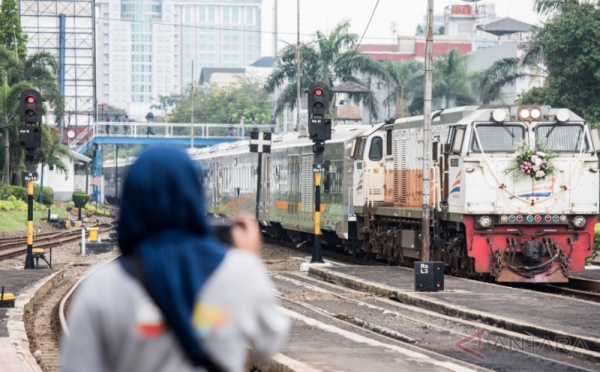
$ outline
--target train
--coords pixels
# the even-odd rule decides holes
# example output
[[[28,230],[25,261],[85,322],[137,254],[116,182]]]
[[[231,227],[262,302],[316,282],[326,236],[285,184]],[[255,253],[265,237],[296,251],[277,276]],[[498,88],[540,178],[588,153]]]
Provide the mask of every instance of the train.
[[[499,282],[536,283],[567,283],[570,275],[585,270],[585,260],[593,255],[594,229],[597,222],[599,194],[598,155],[600,148],[599,130],[568,109],[545,106],[467,106],[441,110],[432,114],[431,134],[433,141],[430,171],[430,261],[443,261],[450,274]],[[423,115],[389,120],[376,125],[335,125],[330,141],[326,141],[320,200],[321,243],[328,249],[342,250],[350,255],[383,261],[393,265],[412,265],[421,259],[423,160]],[[276,239],[310,243],[314,236],[314,199],[313,142],[305,135],[295,132],[274,135],[270,153],[262,153],[261,178],[257,179],[258,155],[250,152],[248,140],[189,150],[190,155],[201,169],[209,213],[220,216],[240,211],[255,213],[257,191],[259,195],[258,216],[264,233]],[[514,165],[525,157],[530,161]]]

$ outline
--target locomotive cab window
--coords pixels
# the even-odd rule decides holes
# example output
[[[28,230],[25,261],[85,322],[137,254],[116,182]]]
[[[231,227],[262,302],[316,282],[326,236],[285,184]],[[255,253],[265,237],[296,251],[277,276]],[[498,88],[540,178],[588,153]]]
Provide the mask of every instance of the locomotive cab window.
[[[557,152],[580,152],[583,141],[583,152],[588,152],[590,148],[588,142],[587,138],[583,138],[585,135],[584,126],[577,124],[558,124],[544,125],[538,125],[535,130],[536,134],[536,141],[540,141],[546,143]]]
[[[522,125],[494,124],[490,125],[486,124],[482,124],[474,126],[471,142],[471,150],[474,152],[498,152],[514,152],[517,147],[525,137],[525,129]]]
[[[369,159],[372,161],[380,161],[383,157],[383,141],[381,137],[373,137],[370,144],[369,155]]]

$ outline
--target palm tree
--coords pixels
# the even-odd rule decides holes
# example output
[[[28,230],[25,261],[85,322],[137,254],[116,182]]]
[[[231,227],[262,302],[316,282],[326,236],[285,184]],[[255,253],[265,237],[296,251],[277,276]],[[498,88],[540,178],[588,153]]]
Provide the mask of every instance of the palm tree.
[[[385,74],[380,64],[367,55],[358,51],[356,47],[357,35],[349,32],[350,22],[341,22],[327,35],[317,30],[315,45],[301,45],[301,56],[302,54],[300,83],[302,92],[313,82],[320,81],[331,87],[336,83],[353,82],[366,87],[357,76],[363,74],[384,77]],[[271,93],[279,87],[284,86],[278,99],[276,105],[275,115],[279,115],[285,109],[295,109],[297,100],[297,64],[295,47],[289,45],[280,52],[276,65],[278,66],[268,78],[266,88]],[[370,107],[372,116],[377,114],[376,102],[371,91],[350,98],[361,101]]]
[[[405,102],[412,98],[413,88],[422,83],[422,79],[424,75],[423,64],[414,60],[406,61],[383,61],[382,64],[387,76],[387,80],[393,85],[393,89],[383,103],[389,105],[395,103],[395,117],[399,118],[404,116]]]
[[[439,107],[443,109],[453,107],[478,103],[480,94],[479,85],[479,74],[475,72],[470,72],[468,68],[468,62],[469,56],[459,54],[458,50],[452,49],[444,54],[435,58],[433,64],[433,88],[432,97]],[[409,105],[409,110],[413,115],[422,114],[424,100],[424,75],[416,77],[411,88],[413,97]]]
[[[6,77],[4,80],[0,89],[0,120],[2,123],[2,135],[4,139],[5,150],[4,157],[8,160],[4,162],[3,183],[8,184],[10,183],[10,164],[8,159],[10,159],[10,139],[9,130],[14,124],[18,113],[19,106],[13,102],[18,102],[20,96],[23,91],[33,87],[27,82],[21,82],[9,87]]]
[[[68,168],[61,159],[60,154],[72,161],[72,157],[67,147],[61,144],[60,132],[56,128],[46,125],[42,125],[42,147],[37,151],[38,160],[41,164],[43,169],[45,165],[49,165],[50,169],[55,168],[61,171],[65,176],[66,180],[68,177]]]

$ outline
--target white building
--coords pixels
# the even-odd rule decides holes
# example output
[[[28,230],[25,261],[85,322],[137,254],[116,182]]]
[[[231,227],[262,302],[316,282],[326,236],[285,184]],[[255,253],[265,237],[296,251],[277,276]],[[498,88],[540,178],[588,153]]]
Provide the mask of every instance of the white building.
[[[131,117],[141,119],[150,111],[150,106],[157,103],[158,96],[181,92],[192,80],[192,69],[197,81],[202,67],[238,68],[247,66],[260,58],[261,42],[261,0],[96,0],[97,65],[97,94],[99,103],[108,103],[126,110]]]
[[[92,189],[91,184],[92,176],[86,177],[85,172],[76,170],[76,165],[89,163],[91,159],[78,153],[71,151],[72,160],[63,155],[58,155],[66,166],[68,172],[66,174],[56,168],[50,169],[46,164],[42,173],[41,164],[38,165],[37,172],[40,176],[35,183],[39,185],[43,181],[43,186],[52,188],[54,192],[54,196],[55,200],[71,201],[73,192],[77,191],[86,192],[86,179],[89,184],[87,191],[91,192]]]

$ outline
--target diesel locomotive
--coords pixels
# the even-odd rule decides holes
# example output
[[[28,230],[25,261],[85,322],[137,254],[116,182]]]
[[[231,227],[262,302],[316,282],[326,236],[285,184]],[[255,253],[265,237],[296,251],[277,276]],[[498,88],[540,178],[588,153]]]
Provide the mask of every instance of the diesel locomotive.
[[[598,153],[600,149],[599,131],[568,109],[543,106],[465,106],[433,113],[432,128],[433,144],[430,169],[431,209],[430,229],[431,243],[431,260],[443,261],[453,275],[484,278],[502,282],[566,283],[571,273],[583,271],[586,259],[592,255],[599,197]],[[410,265],[420,259],[420,237],[422,212],[423,116],[414,116],[371,126],[337,126],[325,146],[325,171],[322,177],[321,198],[321,242],[327,247],[396,264]],[[314,226],[314,185],[312,141],[298,133],[275,134],[270,154],[263,154],[261,179],[257,180],[257,154],[249,152],[248,140],[189,151],[202,170],[209,213],[220,215],[244,210],[255,213],[257,191],[260,194],[259,219],[265,233],[277,239],[310,242]],[[545,176],[535,177],[511,166],[519,156],[518,150],[528,149],[535,155],[542,144],[555,155],[547,163],[529,166],[548,171]]]

